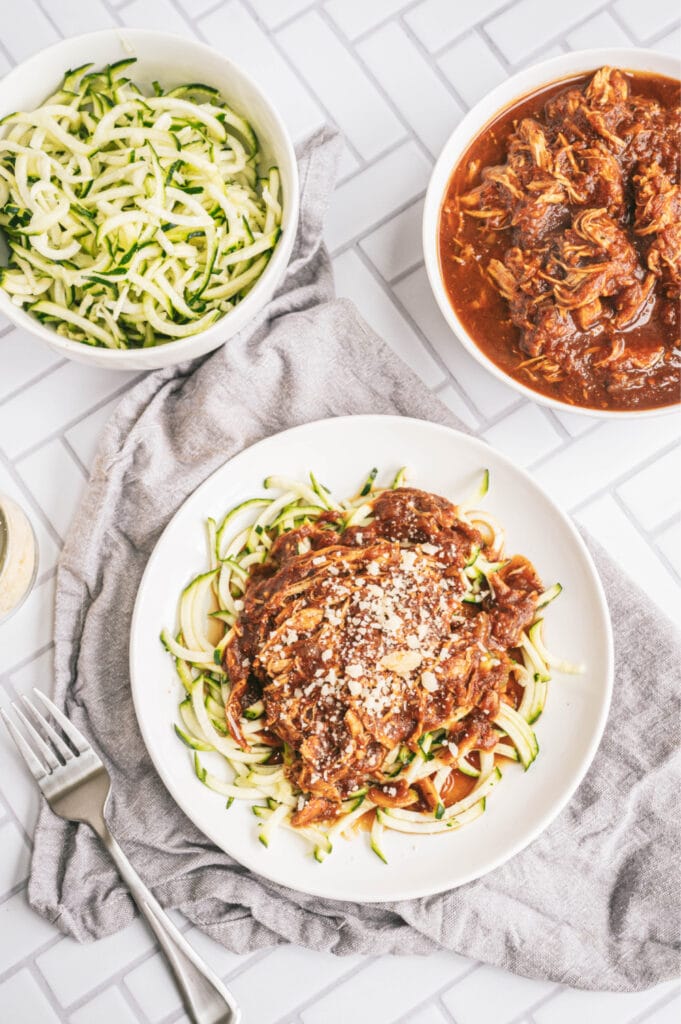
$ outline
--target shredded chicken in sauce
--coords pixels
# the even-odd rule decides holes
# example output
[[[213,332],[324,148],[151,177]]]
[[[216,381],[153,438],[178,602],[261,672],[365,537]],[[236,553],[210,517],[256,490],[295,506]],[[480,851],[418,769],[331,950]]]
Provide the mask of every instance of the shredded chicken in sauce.
[[[604,66],[583,84],[564,87],[519,105],[492,125],[488,151],[477,157],[475,142],[455,173],[442,209],[441,242],[443,273],[453,305],[477,341],[502,367],[529,386],[576,404],[617,408],[671,404],[681,399],[681,363],[679,349],[679,300],[681,296],[681,196],[680,173],[681,115],[677,84],[665,78],[666,89],[638,91],[638,78],[656,79]],[[498,309],[484,297],[490,283],[507,304],[504,357],[484,337],[485,315]],[[473,268],[478,294],[463,283]],[[488,155],[506,158],[493,166],[482,163]]]
[[[520,555],[509,559],[494,574],[481,604],[463,603],[465,566],[480,547],[490,559],[496,552],[448,500],[429,493],[405,487],[381,493],[374,501],[372,522],[338,532],[340,517],[332,511],[277,538],[264,565],[254,568],[231,640],[225,650],[225,665],[232,683],[226,717],[235,740],[246,746],[238,724],[243,708],[262,698],[273,746],[282,746],[286,775],[305,795],[291,821],[296,827],[336,818],[343,799],[366,783],[374,805],[433,809],[437,797],[428,778],[412,787],[381,772],[388,753],[400,742],[416,751],[419,738],[430,729],[447,727],[453,771],[441,798],[449,805],[457,798],[455,759],[468,751],[490,749],[498,742],[490,721],[503,701],[516,708],[520,689],[515,685],[513,652],[523,630],[533,619],[542,585],[532,565]]]

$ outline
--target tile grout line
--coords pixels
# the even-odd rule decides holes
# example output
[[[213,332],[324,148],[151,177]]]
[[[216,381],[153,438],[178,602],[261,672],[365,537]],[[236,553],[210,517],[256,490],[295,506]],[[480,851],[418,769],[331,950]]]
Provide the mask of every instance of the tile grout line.
[[[39,970],[36,962],[39,957],[57,945],[64,937],[62,933],[55,929],[56,933],[54,936],[37,947],[19,961],[4,971],[0,971],[0,986],[11,977],[25,967],[33,967],[37,970]]]
[[[508,1020],[508,1024],[522,1024],[529,1013],[534,1013],[534,1011],[551,1003],[554,999],[558,997],[563,989],[562,985],[556,984],[551,991],[527,1006],[518,1014]]]
[[[50,12],[43,4],[42,0],[36,0],[36,4],[50,25],[52,26],[60,40],[64,40],[64,36],[60,28],[52,16]]]
[[[507,0],[507,3],[500,3],[498,7],[485,18],[478,22],[469,23],[466,28],[452,36],[441,46],[436,48],[431,51],[422,41],[414,29],[406,22],[412,34],[416,37],[423,47],[429,61],[437,63],[442,55],[450,48],[456,45],[468,35],[474,27],[481,26],[486,22],[497,16],[506,12],[516,5],[517,0]],[[505,57],[502,56],[503,62],[508,69],[509,64]]]
[[[369,80],[403,127],[412,140],[422,152],[431,167],[434,159],[433,155],[418,136],[397,105],[375,76],[360,53],[350,49],[346,40],[339,32],[337,27],[323,5],[318,10],[327,26],[333,33],[349,57],[354,59],[362,69]]]
[[[16,62],[13,56],[6,46],[0,34],[0,53],[5,55],[10,66],[10,70],[16,66]]]
[[[311,85],[297,67],[281,42],[277,37],[278,30],[266,33],[271,43],[308,95],[322,112],[327,122],[337,127],[336,121],[326,106],[314,92]],[[359,164],[361,168],[368,166],[373,160],[367,162],[347,136],[341,132],[344,146]],[[252,0],[239,0],[259,26],[260,24],[252,6]],[[299,16],[301,20],[308,13],[317,7],[301,12]]]
[[[117,26],[122,26],[122,20],[120,17],[119,12],[121,5],[117,6],[111,3],[110,0],[100,0],[108,13],[114,20]]]
[[[675,1001],[681,1002],[681,987],[677,987],[674,991],[665,995],[662,999],[652,1004],[639,1014],[629,1019],[625,1024],[642,1024],[655,1013],[666,1006],[671,1004]]]
[[[105,979],[70,1003],[66,1004],[65,1009],[71,1014],[90,1002],[108,988],[115,985],[119,991],[128,997],[128,1002],[135,1008],[140,1020],[146,1022],[148,1019],[129,988],[125,983],[126,976],[141,967],[155,956],[163,953],[155,937],[135,906],[132,923],[139,922],[152,940],[152,946]],[[192,928],[191,922],[187,920],[185,924],[178,928],[183,935]]]
[[[428,338],[401,301],[392,291],[361,247],[357,247],[356,254],[384,293],[386,297],[399,312],[417,336],[428,354],[444,375],[441,381],[431,386],[423,384],[434,394],[435,389],[443,386],[448,380],[449,374],[443,361]],[[418,371],[414,370],[418,377]]]
[[[116,991],[118,991],[130,1010],[141,1024],[147,1024],[148,1020],[147,1016],[142,1012],[128,987],[123,980],[116,986]],[[117,1024],[117,1022],[111,1022],[111,1024]],[[105,1024],[105,1022],[100,1023]]]
[[[650,537],[653,543],[657,543],[659,536],[670,528],[681,524],[681,511],[677,511],[666,519],[657,524],[654,528],[649,531]]]
[[[349,239],[330,251],[330,255],[332,259],[338,258],[358,246],[375,232],[389,224],[392,220],[423,200],[427,191],[423,189],[416,194],[398,205],[389,213],[375,221],[366,229],[354,235]],[[386,150],[378,159],[382,160],[393,155],[401,149],[408,145],[411,140],[403,140]],[[419,262],[408,270],[395,277],[401,279],[423,264],[423,259],[419,254]],[[343,184],[350,183],[362,173],[370,168],[361,170],[346,178]],[[395,279],[387,280],[383,278],[387,286],[392,290],[394,285],[400,282]],[[377,272],[381,273],[376,266]]]
[[[51,641],[35,651],[29,656],[16,662],[0,673],[0,679],[7,680],[4,684],[6,688],[9,686],[13,694],[18,698],[19,694],[12,681],[12,676],[40,658],[44,654],[53,649],[55,641]]]
[[[28,968],[32,978],[47,1000],[50,1006],[54,1009],[57,1016],[61,1016],[63,1010],[51,988],[42,974],[34,958],[28,966]]]
[[[85,484],[89,482],[91,474],[89,469],[85,465],[67,437],[65,433],[60,439],[62,445],[69,454],[83,475]]]
[[[427,1007],[432,1003],[445,1011],[447,1018],[453,1020],[452,1015],[444,1003],[442,998],[445,993],[455,988],[464,980],[477,972],[481,968],[481,963],[473,962],[452,982],[451,979],[437,989],[433,990],[426,999],[414,1005],[404,1014],[394,1020],[391,1024],[410,1024],[411,1015]]]
[[[4,468],[22,492],[23,498],[43,525],[58,549],[61,550],[62,541],[55,527],[23,480],[13,461],[0,449],[0,468]],[[40,551],[38,557],[40,558]]]
[[[362,247],[362,242],[370,232],[365,232],[343,248],[343,252],[354,251],[393,306],[414,331],[435,363],[444,370],[445,380],[431,389],[437,395],[448,386],[452,387],[480,421],[480,425],[474,432],[478,434],[503,420],[527,403],[523,398],[488,417],[483,416],[469,400],[466,392],[394,293],[396,285],[419,269],[421,261],[387,281]],[[39,948],[0,977],[0,982],[26,968],[42,990],[59,1019],[65,1021],[74,1012],[110,988],[118,993],[141,1024],[148,1024],[148,1018],[139,1010],[125,982],[125,976],[155,955],[155,949],[129,964],[65,1008],[59,1004],[36,963],[36,958],[61,941],[61,935],[56,935],[48,945]],[[130,381],[117,393],[83,413],[75,420],[14,458],[0,454],[0,467],[7,462],[8,470],[32,508],[36,508],[50,535],[57,533],[48,515],[43,512],[29,487],[18,474],[15,465],[57,439],[83,472],[88,472],[65,434],[114,397],[119,398],[135,383]],[[578,508],[606,494],[611,495],[654,554],[665,564],[663,553],[658,550],[657,538],[680,520],[678,512],[651,530],[645,529],[617,493],[616,489],[667,453],[665,447],[648,455],[625,474],[588,497]],[[356,51],[363,40],[393,23],[402,26],[411,42],[417,47],[430,69],[442,79],[438,55],[425,49],[404,16],[421,6],[421,0],[410,0],[400,9],[354,38],[346,37],[338,25],[329,26],[354,61],[362,64]],[[265,35],[281,53],[276,34],[315,9],[327,23],[331,17],[326,9],[319,10],[319,4],[311,4],[270,28],[257,13],[257,0],[247,0],[246,9]],[[513,70],[535,60],[534,55],[512,66],[485,33],[485,24],[494,16],[512,8],[514,3],[499,6],[492,16],[473,23],[466,31],[453,39],[440,52],[440,56],[470,32],[478,35],[507,70]],[[561,456],[578,441],[598,429],[598,423],[573,437],[552,410],[542,408],[542,412],[560,436],[558,447],[536,462],[539,467],[547,460]],[[310,998],[307,1002],[290,1009],[278,1024],[303,1024],[300,1014],[348,979],[349,971]],[[447,988],[431,992],[416,1009],[437,1008],[447,1020],[456,1024],[456,1019],[441,1000],[441,993],[458,985],[464,978],[479,969],[479,965],[472,963],[470,969]],[[408,124],[407,135],[384,152],[367,161],[353,153],[359,167],[343,179],[349,181],[358,174],[371,168],[378,160],[409,141],[418,144],[418,139]],[[222,2],[212,4],[196,18],[192,18],[179,0],[169,1],[189,25],[194,35],[204,38],[200,28],[200,20],[226,5]],[[21,669],[31,664],[52,647],[51,643],[14,665],[0,680],[8,694],[17,692],[12,677]],[[603,10],[607,10],[619,25],[621,20],[609,3],[563,31],[561,36],[545,42],[544,47],[555,45],[565,46],[565,36],[575,28]],[[676,989],[630,1020],[628,1024],[641,1024],[661,1008],[679,997]],[[0,401],[0,406],[9,399],[25,392],[29,395],[33,385],[59,367],[51,367]],[[250,958],[226,977],[236,977],[249,966],[265,961],[271,950],[267,949]],[[115,22],[121,22],[120,12],[131,6],[132,0],[114,6],[107,0],[103,0],[105,7]],[[329,112],[324,110],[312,91],[313,86],[293,68],[293,72],[304,89],[327,117]],[[650,36],[648,45],[665,38],[677,27],[675,22]],[[393,107],[390,99],[368,69],[363,68],[380,96]],[[519,1024],[534,1024],[533,1014],[526,1007],[519,1017],[512,1018]],[[555,988],[546,998],[529,1004],[533,1010],[554,998],[560,990]],[[168,1015],[163,1024],[187,1019],[179,1009]],[[370,230],[375,230],[395,217],[400,212],[396,209]],[[443,80],[449,94],[458,100],[458,96],[451,83]],[[8,817],[3,818],[3,823],[11,821],[14,815],[12,806],[7,805]],[[38,0],[40,9],[50,24],[54,23],[42,6],[45,0]],[[10,326],[0,330],[0,339],[14,329]],[[56,572],[52,570],[41,579],[44,583]],[[628,39],[633,39],[627,26],[622,26]],[[408,1016],[399,1018],[402,1024],[410,1024]],[[19,883],[11,892],[22,891],[23,885]],[[287,66],[292,67],[292,62],[282,53]],[[466,111],[470,105],[461,102],[462,110]],[[7,50],[0,42],[0,52]],[[13,57],[9,54],[10,64],[14,64]],[[403,124],[402,117],[398,110],[397,115]],[[365,960],[367,966],[374,961]],[[57,25],[57,35],[62,35]]]
[[[433,394],[445,405],[449,408],[447,403],[443,396],[443,392],[450,387],[460,398],[474,420],[479,418],[472,401],[459,383],[453,377],[435,388]],[[450,410],[453,415],[462,422],[463,426],[467,428],[470,426],[458,416],[454,410]]]
[[[476,24],[475,28],[479,37],[485,44],[489,46],[491,51],[500,62],[503,68],[509,73],[514,73],[513,66],[496,42],[486,31],[486,25],[493,19],[491,17]],[[503,10],[498,11],[493,15],[502,14],[510,7]],[[512,1],[511,7],[515,5],[515,0]]]
[[[32,835],[27,831],[26,824],[19,817],[10,803],[5,798],[6,812],[6,820],[12,821],[17,827],[21,835],[27,844],[30,856],[32,853],[34,844]],[[28,886],[28,875],[24,880],[5,892],[0,899],[0,908],[20,891]],[[28,773],[22,760],[11,743],[10,756],[15,756],[20,764],[20,768]],[[3,727],[0,742],[10,744],[7,730]],[[6,694],[11,703],[15,703],[10,694]],[[9,711],[9,717],[13,717]],[[7,688],[4,686],[5,693]]]
[[[566,31],[550,37],[543,39],[541,45],[518,60],[511,62],[507,58],[506,63],[510,65],[513,73],[522,68],[538,62],[541,58],[542,53],[554,46],[558,45],[564,48],[567,44],[566,37]],[[606,0],[598,0],[591,11],[585,16],[571,23],[567,31],[571,32],[585,24],[606,7]],[[483,23],[480,28],[484,38],[490,45],[495,46],[494,41],[489,34],[487,26],[494,19],[490,18],[487,23]]]
[[[617,0],[608,0],[605,9],[624,33],[633,45],[637,45],[635,37],[617,10]]]
[[[286,29],[292,24],[301,19],[315,6],[314,0],[308,0],[308,5],[290,15],[285,16],[283,20],[272,25],[268,24],[257,10],[254,11],[254,17],[264,33],[268,35]],[[218,2],[217,7],[221,6],[222,2]],[[259,1],[255,0],[256,4]]]
[[[650,541],[646,532],[621,497],[616,488],[612,493],[613,500],[637,533],[643,540],[650,547]],[[671,575],[673,580],[681,583],[681,578],[676,570],[670,565],[664,552],[658,548],[658,556],[665,566],[667,570]]]
[[[673,440],[669,445],[664,446],[645,458],[634,467],[613,478],[606,484],[589,494],[586,498],[567,508],[568,513],[573,516],[579,513],[585,506],[607,494],[614,494],[622,485],[632,479],[666,454],[673,449],[677,442]],[[533,472],[540,468],[551,458],[557,456],[555,451],[537,461],[532,467]],[[579,441],[585,435],[581,435],[573,439],[573,444]]]
[[[62,435],[77,426],[85,419],[102,408],[108,403],[120,399],[142,379],[142,374],[138,374],[133,378],[105,396],[76,417],[61,424],[50,433],[45,435],[38,441],[21,450],[11,457],[5,450],[5,456],[13,464],[19,462],[32,455],[49,442],[60,439]],[[0,449],[0,455],[4,454]]]
[[[451,41],[438,55],[430,52],[406,19],[402,16],[399,20],[408,37],[429,67],[433,70],[439,80],[454,99],[461,109],[463,118],[471,108],[457,89],[444,73],[440,64],[439,59],[445,51],[456,43],[456,39]],[[456,38],[460,40],[468,34],[469,30],[466,30]]]
[[[400,272],[390,279],[387,283],[392,290],[399,285],[410,276],[423,268],[425,272],[425,262],[421,254],[418,260],[411,266]],[[417,199],[416,202],[421,201]]]
[[[195,24],[190,17],[186,9],[176,0],[169,0],[170,4],[178,13],[182,18],[193,35],[196,36],[196,28]],[[203,12],[202,17],[204,17],[208,12]]]
[[[424,0],[407,0],[397,13],[395,12],[389,14],[378,22],[363,30],[355,36],[348,36],[339,24],[336,29],[342,34],[348,45],[354,49],[373,34],[388,26],[393,23],[397,22],[406,14],[420,5]],[[333,15],[328,15],[334,20]]]
[[[0,398],[0,408],[19,396],[23,393],[31,388],[36,384],[42,381],[64,366],[69,362],[65,357],[53,365],[48,367],[23,383],[16,388]],[[39,339],[32,339],[31,343],[40,344]],[[6,332],[2,337],[4,337],[12,332]]]
[[[306,1001],[298,1005],[293,1012],[302,1018],[302,1014],[316,1003],[321,1001],[325,996],[345,982],[350,976],[360,974],[376,962],[376,957],[369,956],[365,956],[364,961],[360,967],[355,966],[349,969],[342,975],[337,978]],[[273,1024],[285,1024],[290,1019],[291,1013],[290,1011],[281,1018],[276,1018]]]

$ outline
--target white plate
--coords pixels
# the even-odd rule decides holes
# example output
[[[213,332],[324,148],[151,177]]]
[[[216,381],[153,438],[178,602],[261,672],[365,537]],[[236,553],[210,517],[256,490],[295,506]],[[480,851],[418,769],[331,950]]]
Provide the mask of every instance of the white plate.
[[[143,737],[157,770],[173,797],[196,826],[232,857],[259,874],[291,888],[332,899],[371,902],[407,899],[450,889],[481,876],[503,863],[537,837],[567,802],[589,767],[605,725],[612,685],[612,634],[603,590],[587,550],[570,521],[524,472],[480,441],[430,422],[392,416],[358,416],[325,420],[297,427],[262,441],[239,454],[206,480],[184,503],[161,536],[142,578],[132,621],[130,659],[133,698]],[[258,842],[256,822],[248,803],[235,803],[227,813],[224,799],[206,788],[194,775],[189,753],[172,730],[182,692],[170,658],[158,641],[161,628],[175,626],[178,593],[206,562],[205,522],[249,496],[263,494],[262,481],[271,472],[304,478],[311,468],[339,497],[351,495],[371,467],[376,465],[385,481],[402,465],[409,467],[408,483],[460,501],[478,483],[483,467],[490,469],[491,485],[485,504],[507,527],[507,551],[523,553],[533,561],[546,585],[560,580],[565,591],[546,613],[547,645],[567,659],[588,666],[582,676],[555,676],[545,710],[536,727],[541,751],[528,773],[510,763],[482,818],[453,834],[417,837],[389,832],[383,843],[390,862],[386,867],[370,850],[365,832],[351,842],[337,841],[332,855],[321,865],[313,860],[303,842],[291,832],[278,831],[267,850]]]

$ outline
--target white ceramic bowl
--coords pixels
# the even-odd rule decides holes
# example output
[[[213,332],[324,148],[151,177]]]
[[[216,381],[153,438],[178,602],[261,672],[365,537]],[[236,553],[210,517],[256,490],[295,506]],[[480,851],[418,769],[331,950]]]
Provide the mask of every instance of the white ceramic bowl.
[[[64,338],[10,301],[6,293],[0,288],[0,312],[63,355],[83,363],[117,369],[145,370],[168,366],[206,353],[220,346],[252,320],[270,299],[286,268],[294,241],[298,217],[299,189],[296,159],[290,137],[276,109],[253,80],[231,61],[203,44],[187,39],[151,31],[119,29],[87,34],[68,39],[43,50],[20,65],[0,81],[0,117],[17,110],[33,109],[57,88],[66,70],[92,61],[97,67],[128,57],[138,58],[130,76],[143,87],[149,87],[154,79],[169,88],[187,82],[199,81],[218,88],[224,99],[251,122],[258,137],[264,166],[277,165],[281,171],[283,202],[282,233],[267,267],[248,295],[231,311],[209,328],[193,336],[146,349],[132,350],[112,350],[94,347]]]
[[[671,56],[648,50],[647,49],[596,49],[566,54],[527,68],[508,79],[490,92],[471,109],[458,125],[446,143],[433,169],[425,200],[422,229],[422,238],[426,270],[434,296],[447,322],[466,349],[489,372],[528,398],[557,409],[595,417],[638,418],[679,410],[677,405],[647,410],[599,410],[571,405],[540,393],[522,384],[499,368],[477,345],[459,319],[450,302],[443,281],[440,267],[438,237],[440,210],[451,175],[463,154],[480,131],[504,109],[525,95],[553,82],[597,69],[604,65],[651,72],[678,79],[680,70],[679,62]]]

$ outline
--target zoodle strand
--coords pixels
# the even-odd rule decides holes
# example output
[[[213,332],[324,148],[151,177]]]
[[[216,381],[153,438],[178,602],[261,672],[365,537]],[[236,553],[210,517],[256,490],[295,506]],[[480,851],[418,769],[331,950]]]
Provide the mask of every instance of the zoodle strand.
[[[0,155],[0,223],[11,251],[8,266],[0,271],[0,283],[15,303],[72,340],[115,349],[145,347],[193,335],[212,325],[244,297],[262,274],[280,235],[282,213],[280,176],[276,166],[259,178],[260,149],[251,124],[227,106],[215,88],[197,82],[166,90],[154,82],[154,95],[148,96],[124,73],[135,60],[124,60],[93,72],[90,64],[66,73],[61,88],[34,111],[12,113],[1,122]]]

